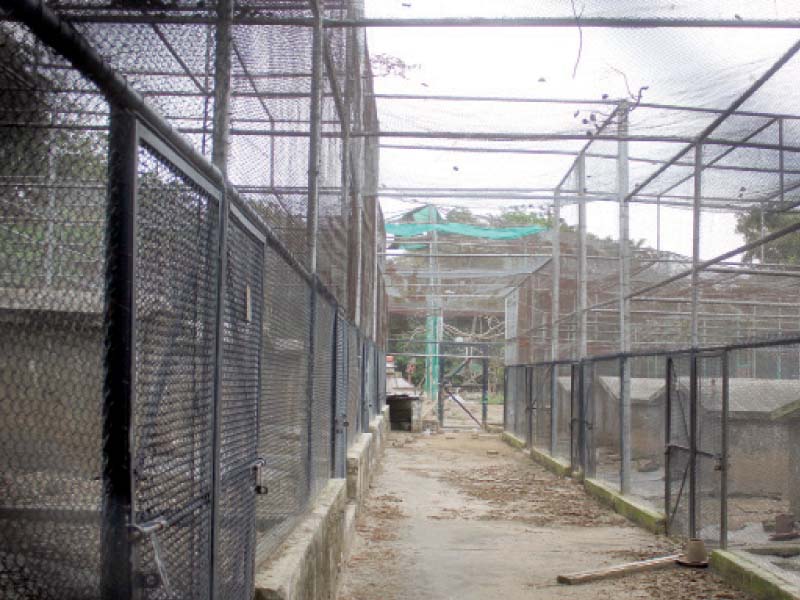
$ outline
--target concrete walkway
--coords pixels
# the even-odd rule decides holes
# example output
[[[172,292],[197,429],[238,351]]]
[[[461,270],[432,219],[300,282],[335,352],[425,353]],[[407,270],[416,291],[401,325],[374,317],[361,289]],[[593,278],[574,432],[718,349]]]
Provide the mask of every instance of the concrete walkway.
[[[662,598],[672,600],[703,598],[746,599],[745,595],[728,588],[706,571],[673,569],[580,586],[563,586],[556,583],[556,575],[671,553],[675,549],[669,541],[636,528],[587,497],[580,486],[571,481],[554,477],[494,436],[462,433],[427,436],[392,433],[383,462],[357,526],[357,540],[344,572],[338,598],[342,600],[497,599],[505,600],[538,599]]]

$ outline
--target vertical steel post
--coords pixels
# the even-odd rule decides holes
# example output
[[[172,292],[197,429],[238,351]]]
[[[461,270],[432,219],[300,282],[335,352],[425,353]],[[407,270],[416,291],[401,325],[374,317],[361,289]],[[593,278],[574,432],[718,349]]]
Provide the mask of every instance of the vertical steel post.
[[[657,229],[656,236],[656,245],[657,257],[660,258],[661,256],[661,196],[659,195],[656,199],[656,225]]]
[[[728,492],[728,469],[729,439],[728,435],[729,419],[729,353],[726,349],[722,355],[722,422],[720,458],[720,473],[721,477],[720,488],[721,500],[720,511],[720,545],[722,549],[726,549],[728,540],[728,512],[727,508]]]
[[[559,402],[558,383],[559,367],[555,363],[549,366],[551,373],[549,391],[551,409],[550,422],[551,431],[549,447],[551,456],[556,456],[558,444],[558,432]]]
[[[337,441],[339,438],[339,432],[341,428],[337,411],[338,407],[337,396],[337,383],[339,364],[338,337],[339,329],[337,308],[333,306],[333,313],[331,367],[331,422],[329,426],[330,438],[329,450],[331,459],[330,470],[330,477],[334,478],[339,476],[337,469],[338,458],[337,447]]]
[[[783,203],[785,199],[785,164],[784,141],[784,119],[779,117],[778,122],[779,159],[779,175],[780,197],[781,203]]]
[[[534,386],[534,367],[524,367],[526,375],[525,382],[527,416],[526,427],[526,445],[529,449],[533,447],[533,438],[534,426],[536,415],[534,412],[535,406],[533,394]]]
[[[127,600],[133,595],[133,570],[129,527],[133,518],[133,476],[131,468],[132,421],[136,381],[135,358],[136,314],[135,292],[136,270],[136,217],[137,149],[136,124],[133,115],[112,106],[110,119],[106,221],[107,232],[104,322],[106,326],[105,342],[102,428],[103,459],[102,472],[103,487],[101,535],[101,597],[107,600]]]
[[[307,490],[309,496],[313,489],[313,423],[316,328],[317,288],[319,281],[317,275],[319,186],[320,178],[321,113],[322,109],[324,66],[323,43],[324,45],[323,15],[319,0],[311,3],[314,21],[312,32],[312,66],[310,96],[310,128],[308,168],[307,244],[309,270],[311,275],[309,302],[309,320],[307,366],[307,458],[306,462]]]
[[[553,215],[551,227],[552,261],[552,271],[551,312],[551,360],[556,361],[559,357],[560,317],[560,198],[561,192],[560,188],[555,190],[553,204]]]
[[[508,410],[508,396],[507,392],[508,388],[508,366],[504,366],[503,373],[503,430],[507,432],[508,424],[507,414]]]
[[[230,124],[231,112],[230,105],[232,61],[232,25],[234,6],[234,0],[220,0],[217,4],[216,41],[215,56],[213,129],[212,162],[226,175],[230,146]]]
[[[595,473],[594,464],[594,451],[592,433],[592,426],[594,367],[594,363],[589,361],[579,363],[579,367],[581,375],[581,460],[584,475],[588,477],[594,477]]]
[[[578,342],[578,359],[584,359],[587,354],[587,281],[588,274],[586,241],[587,237],[587,220],[586,199],[585,195],[586,187],[585,155],[580,153],[576,165],[577,169],[576,174],[578,189],[578,257],[577,280]]]
[[[620,337],[620,350],[623,354],[631,351],[630,277],[631,255],[629,236],[629,205],[627,199],[629,187],[629,162],[627,137],[629,130],[629,105],[627,101],[621,101],[617,111],[619,120],[618,127],[619,135],[617,165],[617,191],[619,199],[620,275],[619,311]],[[630,437],[630,364],[627,358],[623,357],[620,364],[620,450],[621,454],[620,469],[620,491],[624,494],[630,493],[631,460]]]
[[[319,5],[319,0],[315,0],[312,5],[314,16],[314,23],[312,31],[312,65],[310,96],[310,114],[308,174],[307,238],[307,244],[309,271],[314,275],[317,271],[318,204],[319,200],[320,166],[320,150],[322,129],[321,116],[323,96],[324,58],[323,52],[324,36],[322,9]]]
[[[671,516],[671,426],[672,404],[672,382],[674,365],[672,357],[668,357],[666,363],[665,400],[665,467],[664,512],[666,519],[666,534],[670,534]]]
[[[690,404],[689,408],[690,430],[690,438],[689,443],[690,447],[689,466],[689,537],[693,538],[697,537],[697,483],[696,479],[697,453],[697,415],[698,393],[698,354],[693,350],[691,354],[690,373]]]
[[[444,390],[445,362],[444,358],[440,356],[437,375],[438,379],[437,394],[437,410],[440,428],[444,426]],[[437,354],[441,354],[440,348],[440,344],[436,343]]]
[[[619,392],[620,402],[620,443],[621,455],[620,478],[620,492],[624,495],[629,494],[631,490],[631,449],[630,445],[631,435],[631,414],[630,391],[630,370],[629,359],[626,355],[620,358],[620,388]]]
[[[487,426],[488,422],[488,389],[489,367],[489,349],[488,345],[485,345],[480,348],[485,358],[482,361],[482,399],[481,403],[482,411],[482,427],[485,432],[488,428]]]
[[[695,147],[694,174],[693,209],[692,258],[691,293],[691,348],[697,348],[699,344],[699,274],[698,267],[700,259],[700,246],[702,188],[703,148],[702,141],[698,141]]]
[[[219,207],[217,295],[215,357],[214,365],[212,463],[210,550],[211,568],[209,587],[210,598],[218,597],[217,588],[220,576],[216,559],[220,522],[220,509],[219,502],[220,490],[221,392],[223,368],[224,313],[227,254],[228,198],[223,188]],[[217,5],[216,38],[214,76],[214,106],[212,122],[212,161],[223,174],[227,174],[227,169],[230,150],[231,106],[230,107],[233,56],[232,47],[232,28],[234,0],[221,0]]]
[[[220,564],[217,560],[217,555],[221,518],[220,496],[221,488],[221,439],[222,417],[222,389],[224,350],[226,289],[228,263],[227,258],[227,244],[229,213],[229,200],[227,194],[223,188],[220,198],[218,232],[216,298],[216,334],[214,354],[213,417],[212,455],[211,518],[211,529],[210,552],[211,562],[210,585],[210,598],[219,598],[218,586],[223,576],[219,572]]]

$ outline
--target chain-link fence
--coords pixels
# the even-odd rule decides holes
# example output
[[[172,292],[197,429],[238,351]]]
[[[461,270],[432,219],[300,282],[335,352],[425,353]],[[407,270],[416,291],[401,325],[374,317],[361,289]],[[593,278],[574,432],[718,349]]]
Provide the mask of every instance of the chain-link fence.
[[[0,595],[4,598],[252,598],[256,565],[269,558],[332,477],[344,477],[346,450],[383,407],[385,305],[378,255],[383,238],[380,212],[374,201],[376,145],[355,152],[345,144],[352,120],[375,122],[363,32],[343,36],[311,27],[244,25],[224,10],[244,11],[246,2],[192,5],[190,19],[183,3],[130,13],[113,5],[12,2],[0,23],[0,189],[0,319],[2,323],[0,457]],[[314,10],[277,3],[271,9],[316,19]],[[354,187],[347,172],[371,181]]]
[[[794,539],[799,503],[795,449],[800,397],[800,381],[786,362],[797,359],[798,344],[790,340],[658,354],[635,354],[600,357],[570,364],[540,363],[507,367],[506,432],[620,494],[663,515],[670,535],[702,538],[712,547],[733,547],[758,553],[755,559],[769,563],[790,578],[795,570],[791,557],[765,554],[764,548],[772,541]],[[753,359],[777,366],[779,361],[785,365],[759,377],[748,377]],[[553,387],[549,377],[560,368],[570,370],[573,376]],[[520,419],[528,404],[533,407],[530,438]],[[535,432],[547,430],[556,421],[556,435],[546,442]],[[526,380],[532,372],[533,398],[528,402]],[[556,415],[535,408],[541,406],[556,406]]]

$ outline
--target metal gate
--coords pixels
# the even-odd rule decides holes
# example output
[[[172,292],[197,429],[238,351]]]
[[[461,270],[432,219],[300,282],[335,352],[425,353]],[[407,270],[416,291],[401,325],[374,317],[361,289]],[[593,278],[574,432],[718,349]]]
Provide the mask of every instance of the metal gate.
[[[668,518],[669,533],[692,537],[701,537],[710,543],[718,544],[724,517],[723,503],[724,493],[724,420],[727,414],[727,403],[725,383],[725,355],[721,353],[693,353],[669,358],[667,362],[667,452],[665,470],[665,507]]]
[[[261,345],[265,236],[232,204],[227,230],[224,316],[220,334],[223,340],[222,385],[217,412],[217,480],[215,487],[213,547],[214,551],[214,598],[251,598],[254,592],[255,518],[255,474],[262,465],[257,456]]]
[[[259,464],[257,459],[265,236],[246,217],[242,208],[229,204],[223,191],[130,114],[114,111],[111,124],[112,148],[110,187],[108,339],[104,431],[106,461],[103,474],[105,488],[102,584],[105,597],[159,599],[252,598],[254,585],[255,505]]]
[[[439,342],[439,396],[437,400],[437,413],[441,426],[460,428],[486,428],[488,401],[488,351],[485,345],[479,343],[449,342]],[[511,395],[518,391],[516,379],[506,390]],[[515,414],[512,409],[505,409],[504,420],[510,416],[513,422]],[[524,430],[524,416],[519,416],[518,428]],[[511,377],[516,377],[519,370],[511,369]]]

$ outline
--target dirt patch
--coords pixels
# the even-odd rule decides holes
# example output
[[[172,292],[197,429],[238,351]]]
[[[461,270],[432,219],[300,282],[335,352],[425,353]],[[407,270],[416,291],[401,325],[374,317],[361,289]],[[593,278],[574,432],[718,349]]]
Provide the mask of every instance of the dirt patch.
[[[515,520],[537,526],[574,526],[607,525],[627,526],[628,522],[620,516],[607,510],[585,494],[581,486],[572,480],[556,478],[534,464],[520,464],[516,463],[509,465],[495,465],[474,469],[450,469],[441,476],[443,480],[470,496],[487,502],[491,508],[488,513],[477,517],[486,520]]]
[[[618,580],[608,581],[594,587],[598,598],[617,598],[624,592],[623,598],[661,600],[750,600],[750,596],[729,587],[709,570],[689,570],[682,567],[664,570],[627,576]],[[570,595],[565,593],[565,598]]]

